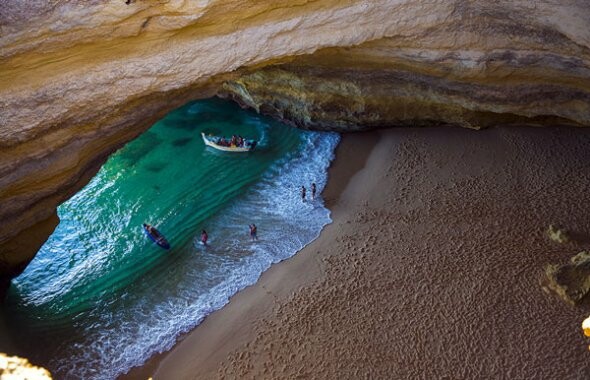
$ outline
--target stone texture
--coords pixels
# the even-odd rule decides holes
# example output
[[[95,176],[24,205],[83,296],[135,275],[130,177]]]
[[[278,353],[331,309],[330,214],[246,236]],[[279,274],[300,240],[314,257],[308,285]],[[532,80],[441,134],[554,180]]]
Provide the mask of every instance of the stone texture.
[[[544,1],[430,0],[263,1],[257,0],[225,1],[137,0],[128,5],[124,1],[76,0],[36,1],[4,0],[0,12],[0,256],[0,276],[5,281],[22,270],[56,223],[55,208],[87,182],[110,153],[145,130],[158,118],[186,101],[211,96],[224,84],[220,94],[309,128],[353,130],[394,125],[414,126],[444,123],[476,128],[501,123],[590,125],[590,8],[585,0]]]
[[[392,37],[369,42],[353,48],[327,48],[309,56],[297,57],[288,63],[261,69],[225,84],[221,93],[259,111],[292,120],[296,125],[315,129],[346,130],[358,130],[394,126],[424,126],[450,124],[477,129],[494,125],[518,124],[523,125],[590,125],[590,57],[588,50],[558,37],[542,43],[532,31],[522,31],[523,36],[511,42],[512,46],[499,46],[489,50],[484,47],[454,46],[441,50],[444,38],[448,38],[448,27],[441,26],[441,30],[431,31],[425,39]],[[503,32],[506,40],[513,38],[513,33],[522,32],[511,29]],[[549,47],[553,53],[549,55],[542,50]],[[497,39],[501,31],[492,35]]]
[[[8,356],[4,353],[0,353],[0,378],[9,380],[12,379],[24,379],[47,380],[52,379],[51,375],[46,369],[32,365],[27,359],[16,357],[18,356]]]
[[[553,225],[549,225],[547,232],[549,239],[555,242],[563,244],[568,242],[571,240],[570,239],[566,230],[562,228],[554,227]]]
[[[547,278],[547,282],[544,285],[545,288],[553,291],[560,297],[572,305],[578,303],[583,300],[590,290],[590,253],[586,252],[581,252],[571,258],[570,263],[559,265],[548,265],[545,270]]]

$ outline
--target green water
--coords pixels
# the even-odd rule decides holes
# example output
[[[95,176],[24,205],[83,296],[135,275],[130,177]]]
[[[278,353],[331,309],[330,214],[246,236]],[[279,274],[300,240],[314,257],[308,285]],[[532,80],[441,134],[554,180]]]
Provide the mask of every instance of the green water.
[[[151,354],[170,348],[179,334],[193,327],[209,313],[225,304],[229,296],[251,283],[271,264],[290,256],[314,238],[329,220],[329,213],[320,202],[300,204],[298,186],[316,181],[320,192],[326,181],[326,171],[338,139],[337,135],[300,131],[217,99],[190,103],[172,112],[142,135],[113,155],[88,185],[58,209],[60,224],[25,272],[15,280],[3,313],[13,334],[12,339],[25,355],[48,367],[61,378],[111,378],[146,360]],[[217,135],[237,134],[260,141],[255,151],[246,153],[225,153],[203,146],[200,131]],[[141,223],[152,223],[168,240],[173,248],[164,251],[145,236]],[[249,241],[246,226],[255,221],[265,236],[258,242]],[[194,244],[202,229],[207,229],[211,237],[211,248]]]
[[[55,254],[65,253],[68,257],[66,265],[56,272],[58,280],[71,275],[71,268],[78,269],[75,279],[68,278],[68,292],[64,293],[62,284],[57,286],[55,277],[48,278],[44,272],[31,284],[37,290],[44,281],[56,290],[51,292],[51,312],[70,313],[86,308],[103,294],[124,287],[174,252],[187,245],[206,220],[248,185],[258,180],[264,171],[278,159],[297,149],[300,142],[300,131],[276,123],[272,129],[268,120],[262,122],[258,116],[241,110],[233,104],[216,100],[185,105],[157,123],[148,131],[111,157],[96,178],[81,192],[58,210],[62,223],[47,246]],[[255,153],[228,154],[205,147],[200,136],[201,131],[222,135],[238,134],[261,141]],[[146,222],[155,225],[171,243],[173,252],[165,252],[145,238],[138,230]],[[28,295],[27,303],[37,305],[47,304],[48,294],[43,290],[42,299],[38,299],[34,291],[29,292],[26,283],[19,282],[17,288]],[[91,208],[84,206],[89,200],[93,203]],[[125,186],[116,186],[123,181]],[[52,260],[51,267],[57,264]]]

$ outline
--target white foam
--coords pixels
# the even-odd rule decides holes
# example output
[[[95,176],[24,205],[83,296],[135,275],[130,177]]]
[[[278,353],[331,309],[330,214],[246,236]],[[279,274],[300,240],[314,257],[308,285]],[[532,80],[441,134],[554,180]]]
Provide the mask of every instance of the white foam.
[[[293,255],[317,237],[323,227],[330,222],[329,211],[323,205],[321,198],[303,203],[300,197],[300,185],[308,187],[308,200],[311,195],[309,185],[315,181],[319,195],[327,182],[327,170],[339,139],[337,134],[311,132],[303,132],[303,148],[273,166],[263,177],[244,194],[236,199],[207,223],[210,239],[210,247],[191,245],[178,255],[178,262],[165,273],[158,274],[159,285],[155,286],[149,277],[133,285],[129,291],[112,301],[112,307],[91,311],[97,321],[93,326],[84,326],[84,343],[63,342],[62,348],[70,354],[56,359],[52,366],[66,377],[92,379],[112,379],[134,367],[142,364],[154,354],[171,349],[179,336],[195,327],[209,314],[225,305],[233,294],[257,281],[260,275],[273,264]],[[251,243],[248,233],[249,223],[257,223],[259,240]]]

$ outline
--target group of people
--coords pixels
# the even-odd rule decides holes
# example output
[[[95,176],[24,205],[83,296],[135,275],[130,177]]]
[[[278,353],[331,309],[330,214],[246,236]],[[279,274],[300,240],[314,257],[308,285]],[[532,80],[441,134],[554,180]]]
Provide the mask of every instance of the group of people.
[[[254,224],[249,225],[249,230],[250,236],[252,241],[257,240],[257,226]],[[206,230],[202,230],[201,235],[201,243],[205,246],[207,246],[208,239],[208,235]],[[316,184],[312,183],[310,188],[311,194],[311,200],[314,201],[316,194]],[[305,202],[306,200],[306,195],[307,191],[305,186],[301,186],[301,193],[302,201]],[[237,136],[240,138],[242,137]],[[234,136],[233,135],[232,140]]]
[[[249,233],[252,241],[257,240],[257,227],[254,223],[249,225]],[[203,245],[206,246],[208,245],[208,233],[203,229],[201,233],[200,240]],[[311,192],[311,200],[314,201],[316,194],[316,184],[312,183],[310,188]],[[306,195],[307,191],[305,186],[301,186],[301,197],[303,202],[307,201],[306,200]],[[151,234],[153,227],[149,225],[144,225]],[[240,136],[237,137],[243,142]],[[234,137],[237,136],[232,136],[232,142]]]
[[[221,146],[232,147],[244,147],[247,142],[242,136],[238,135],[232,135],[231,139],[229,140],[224,137],[220,137],[217,141],[216,143]]]
[[[311,200],[313,201],[315,200],[316,190],[316,185],[317,184],[313,183],[311,185]],[[305,186],[301,186],[301,197],[303,202],[307,201],[306,200],[306,190]]]
[[[257,240],[257,227],[254,223],[250,225],[249,226],[249,233],[252,241]],[[203,229],[201,233],[201,243],[205,246],[207,246],[208,236],[207,232]]]

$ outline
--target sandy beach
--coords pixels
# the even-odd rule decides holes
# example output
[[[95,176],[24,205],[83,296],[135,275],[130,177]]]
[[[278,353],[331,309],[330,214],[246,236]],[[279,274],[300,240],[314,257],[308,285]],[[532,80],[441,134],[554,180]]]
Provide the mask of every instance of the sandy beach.
[[[323,195],[332,211],[333,223],[325,227],[320,237],[295,256],[270,268],[256,284],[235,295],[227,306],[211,315],[171,351],[130,372],[125,378],[186,379],[221,378],[372,378],[479,379],[484,378],[537,379],[587,379],[590,375],[590,356],[580,323],[590,312],[590,304],[574,307],[543,291],[540,283],[546,263],[561,263],[588,246],[590,221],[590,131],[577,129],[496,128],[480,131],[446,128],[428,129],[399,129],[343,136],[329,175],[329,185]],[[545,232],[551,223],[575,232],[576,240],[560,245],[548,239]]]

